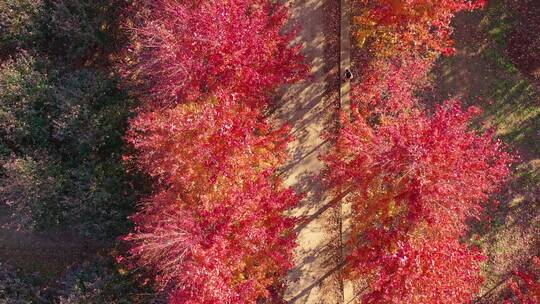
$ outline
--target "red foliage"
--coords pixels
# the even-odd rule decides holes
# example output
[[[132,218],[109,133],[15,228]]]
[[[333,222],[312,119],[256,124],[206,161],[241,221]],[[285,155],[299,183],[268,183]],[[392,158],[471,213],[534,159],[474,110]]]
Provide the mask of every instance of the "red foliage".
[[[130,253],[137,259],[137,263],[153,271],[156,275],[155,279],[161,287],[169,292],[170,303],[255,303],[258,298],[269,296],[268,290],[291,266],[291,257],[296,235],[292,233],[293,221],[283,217],[282,213],[297,202],[292,190],[280,191],[272,181],[268,173],[260,175],[256,181],[248,182],[242,187],[234,189],[230,194],[208,204],[187,202],[179,199],[176,192],[168,190],[162,192],[149,199],[144,208],[134,219],[137,226],[136,232],[127,238],[136,243]]]
[[[181,104],[170,109],[140,114],[131,124],[128,140],[137,151],[131,160],[157,179],[158,191],[148,199],[142,209],[133,219],[137,230],[126,238],[134,244],[130,252],[134,261],[154,274],[157,284],[169,293],[171,303],[255,303],[258,298],[269,297],[268,288],[277,282],[291,266],[292,250],[295,246],[294,221],[282,214],[299,200],[291,190],[280,190],[280,181],[271,175],[284,156],[287,140],[285,129],[274,130],[260,120],[258,112],[232,102],[211,99],[206,103]]]
[[[385,243],[379,232],[372,231],[369,235],[374,238],[367,243],[365,247],[357,250],[350,256],[351,266],[355,269],[355,274],[373,278],[370,282],[370,292],[363,297],[363,303],[409,303],[413,304],[440,303],[467,303],[478,291],[483,280],[479,272],[479,264],[486,258],[476,250],[471,250],[453,238],[428,238],[420,237],[404,239],[396,243]]]
[[[415,96],[416,91],[421,89],[429,84],[428,78],[428,74],[433,64],[432,60],[413,57],[395,57],[389,59],[372,61],[366,69],[359,83],[353,84],[352,99],[353,107],[358,111],[364,115],[373,114],[394,114],[413,107],[419,102]]]
[[[426,55],[442,53],[449,54],[453,53],[453,42],[450,38],[452,31],[450,23],[456,13],[465,10],[473,10],[484,6],[487,0],[363,0],[364,12],[355,19],[359,29],[356,34],[361,46],[368,43],[378,56],[393,56],[401,53]]]
[[[143,111],[131,121],[127,138],[135,152],[126,159],[155,179],[155,193],[144,202],[139,213],[133,217],[136,227],[135,232],[126,237],[132,244],[130,261],[148,271],[160,288],[168,293],[170,303],[210,304],[215,303],[252,303],[272,296],[269,291],[278,286],[281,278],[291,266],[295,235],[292,231],[294,220],[282,214],[299,200],[291,189],[281,190],[281,181],[272,174],[286,157],[287,128],[274,129],[265,121],[260,112],[268,103],[273,92],[279,85],[299,80],[307,75],[307,68],[300,53],[300,46],[290,47],[295,32],[283,34],[288,12],[285,6],[265,0],[196,1],[155,0],[151,1],[136,1],[132,8],[137,16],[125,24],[133,29],[132,46],[126,60],[125,77],[144,88],[140,93],[146,104]]]
[[[502,180],[508,176],[511,157],[504,151],[501,142],[492,140],[492,133],[481,134],[467,130],[471,120],[478,112],[474,107],[465,112],[461,110],[458,103],[448,103],[443,107],[439,107],[431,118],[418,109],[381,125],[371,126],[363,117],[359,116],[351,122],[345,122],[338,136],[335,149],[325,158],[330,170],[328,177],[333,186],[343,189],[353,186],[357,201],[364,205],[373,200],[376,205],[394,203],[396,208],[406,207],[408,220],[427,221],[431,224],[437,224],[441,218],[451,220],[453,223],[439,223],[459,232],[463,227],[462,223],[467,217],[475,216],[480,209],[480,203],[496,190]]]
[[[336,145],[325,158],[329,169],[327,177],[337,194],[349,193],[347,199],[351,201],[353,210],[352,233],[350,244],[353,252],[349,258],[348,275],[354,278],[360,273],[370,273],[372,290],[366,297],[373,303],[403,302],[412,303],[437,303],[444,299],[456,299],[445,303],[463,303],[465,298],[469,299],[480,283],[477,272],[481,254],[468,251],[456,241],[466,228],[465,221],[468,217],[477,216],[482,207],[482,201],[486,200],[509,174],[510,155],[505,152],[501,143],[493,140],[492,133],[481,134],[467,129],[477,110],[473,108],[463,112],[458,103],[448,103],[436,110],[433,116],[428,116],[425,112],[413,108],[378,124],[371,124],[365,116],[358,115],[351,121],[345,121],[337,137]],[[418,265],[398,269],[391,265],[400,251],[409,259],[418,259]],[[442,267],[436,273],[454,274],[429,284],[436,274],[429,273],[419,265],[431,265]],[[459,259],[465,259],[460,269],[445,269],[459,264]],[[461,256],[456,260],[445,258],[453,255]],[[422,297],[413,297],[421,290]],[[440,290],[430,284],[440,284]],[[413,282],[424,285],[412,286]]]
[[[465,223],[468,218],[478,216],[486,199],[495,192],[510,173],[509,166],[513,160],[492,132],[478,133],[468,128],[478,111],[475,107],[463,112],[457,102],[450,102],[436,108],[432,116],[424,109],[416,95],[429,84],[428,74],[433,62],[441,53],[449,54],[453,53],[450,22],[457,12],[479,8],[485,4],[486,0],[362,0],[362,12],[355,20],[359,45],[368,47],[371,62],[367,63],[360,82],[353,85],[352,120],[342,118],[342,128],[336,136],[336,144],[325,157],[328,167],[327,179],[338,197],[345,197],[352,205],[352,232],[349,244],[351,251],[345,273],[351,279],[364,278],[370,286],[363,298],[364,303],[469,303],[483,282],[478,267],[485,258],[478,250],[469,248],[459,241],[467,227]]]
[[[171,104],[196,100],[210,96],[241,101],[251,105],[261,106],[269,102],[269,94],[280,84],[295,82],[307,75],[307,69],[300,51],[300,46],[290,47],[294,32],[283,34],[284,25],[287,20],[288,11],[285,6],[266,0],[196,1],[154,0],[135,7],[142,12],[140,24],[134,27],[134,36],[132,50],[132,57],[136,63],[128,73],[133,77],[140,77],[148,88],[146,99],[153,103]]]
[[[139,167],[155,178],[162,187],[176,187],[178,192],[197,197],[214,193],[225,194],[228,187],[235,183],[239,183],[261,172],[277,167],[286,157],[287,134],[288,128],[272,129],[268,123],[261,119],[258,111],[247,108],[235,102],[210,99],[203,103],[191,103],[178,105],[170,109],[156,110],[140,114],[130,122],[130,129],[127,136],[128,141],[136,151],[134,157]]]

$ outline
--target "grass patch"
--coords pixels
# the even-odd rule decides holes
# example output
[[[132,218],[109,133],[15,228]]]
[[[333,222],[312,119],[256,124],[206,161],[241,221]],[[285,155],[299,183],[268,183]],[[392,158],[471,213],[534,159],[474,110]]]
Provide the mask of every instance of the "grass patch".
[[[513,28],[514,18],[511,13],[508,9],[506,5],[505,1],[497,0],[499,1],[492,1],[482,21],[481,25],[485,27],[486,31],[497,44],[502,49],[506,48],[507,44],[508,38]]]

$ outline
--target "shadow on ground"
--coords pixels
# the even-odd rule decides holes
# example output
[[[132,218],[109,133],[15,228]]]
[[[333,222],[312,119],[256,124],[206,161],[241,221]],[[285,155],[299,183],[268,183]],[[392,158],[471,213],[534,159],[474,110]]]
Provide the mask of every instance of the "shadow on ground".
[[[331,143],[322,136],[327,132],[332,132],[335,126],[338,102],[338,68],[339,52],[338,27],[330,22],[336,22],[331,14],[339,12],[339,1],[295,0],[287,3],[291,10],[291,21],[289,27],[301,26],[296,42],[303,45],[307,61],[311,68],[311,78],[301,83],[285,87],[280,92],[271,116],[279,122],[289,124],[295,139],[289,146],[290,161],[280,170],[280,175],[288,186],[292,187],[296,192],[304,195],[303,200],[291,213],[300,219],[296,228],[298,247],[295,252],[295,266],[290,272],[286,281],[285,300],[289,303],[340,303],[342,298],[342,289],[339,277],[341,244],[339,223],[337,215],[338,211],[328,198],[321,176],[321,171],[324,167],[319,157]]]

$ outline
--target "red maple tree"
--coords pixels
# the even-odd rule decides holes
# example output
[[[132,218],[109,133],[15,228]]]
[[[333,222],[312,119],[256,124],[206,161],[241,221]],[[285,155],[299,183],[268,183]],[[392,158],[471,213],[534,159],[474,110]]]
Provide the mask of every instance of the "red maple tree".
[[[261,173],[257,180],[247,182],[241,187],[230,189],[229,194],[211,202],[191,202],[180,199],[178,193],[172,190],[165,190],[148,199],[141,212],[133,218],[138,229],[126,239],[135,243],[130,252],[137,264],[152,272],[159,287],[169,293],[169,303],[254,303],[260,298],[265,298],[270,295],[268,289],[282,277],[292,265],[292,250],[295,244],[295,235],[292,231],[294,221],[281,215],[289,208],[295,205],[298,200],[291,190],[280,190],[278,185],[268,173]]]
[[[352,117],[342,116],[342,128],[335,137],[335,145],[324,158],[328,166],[327,179],[337,197],[343,197],[352,204],[352,229],[345,273],[348,278],[365,280],[369,287],[363,294],[364,303],[469,303],[483,282],[478,267],[485,258],[481,252],[460,242],[467,228],[466,219],[479,215],[485,201],[496,191],[509,174],[513,159],[491,131],[481,132],[471,130],[469,126],[480,110],[473,108],[463,111],[458,102],[450,101],[431,112],[423,108],[418,92],[429,86],[428,73],[437,57],[442,53],[448,55],[454,52],[450,23],[456,12],[480,8],[485,4],[484,0],[364,0],[359,2],[360,14],[355,18],[357,43],[368,50],[363,74],[358,83],[353,84],[352,105]]]
[[[466,298],[470,298],[481,282],[478,278],[477,270],[481,255],[467,249],[457,241],[466,229],[465,220],[478,215],[482,208],[482,202],[498,189],[501,183],[510,173],[511,156],[504,151],[504,146],[489,132],[482,134],[469,130],[470,121],[479,113],[475,107],[463,112],[458,102],[449,102],[437,108],[433,115],[428,115],[426,111],[412,108],[389,119],[374,123],[368,117],[357,114],[351,121],[345,120],[336,140],[336,145],[325,158],[328,168],[327,179],[337,195],[344,196],[352,203],[352,233],[349,245],[352,251],[346,273],[352,278],[358,278],[358,273],[367,274],[373,290],[365,297],[374,303],[391,303],[403,301],[413,303],[438,303],[443,299],[447,300],[444,290],[455,292],[455,302],[446,303],[463,303]],[[436,274],[427,272],[420,266],[397,268],[393,266],[400,253],[404,259],[417,259],[419,265],[440,265],[441,269],[435,270]],[[448,270],[459,264],[459,260],[448,260],[448,256],[459,256],[468,262],[461,264],[463,268]],[[457,276],[439,277],[437,282],[426,284],[443,272]],[[430,284],[440,284],[440,290]],[[421,284],[414,287],[412,281]]]
[[[132,43],[122,69],[126,80],[137,85],[140,98],[145,102],[136,118],[131,120],[127,139],[134,151],[125,160],[148,174],[155,181],[154,194],[146,199],[133,219],[136,226],[134,232],[125,238],[132,244],[129,261],[145,269],[159,287],[168,294],[170,303],[255,303],[262,298],[268,298],[272,289],[291,266],[295,235],[293,231],[294,220],[283,213],[299,200],[292,190],[283,188],[274,173],[286,157],[288,127],[275,128],[266,122],[261,112],[271,100],[272,95],[279,85],[298,81],[307,75],[308,69],[300,52],[300,46],[291,46],[295,31],[284,32],[288,14],[286,6],[265,0],[191,1],[156,0],[133,2],[131,18],[124,24],[132,30]]]
[[[222,99],[234,99],[253,106],[263,106],[270,101],[271,93],[281,84],[296,82],[306,76],[308,71],[299,45],[290,47],[296,31],[284,32],[284,26],[287,21],[288,11],[286,7],[273,1],[261,0],[201,1],[183,1],[158,0],[137,2],[134,7],[140,18],[134,18],[133,39],[127,72],[129,77],[141,80],[146,88],[143,98],[151,103],[168,104],[204,99],[209,96],[216,96]]]
[[[478,291],[483,279],[480,273],[480,263],[485,260],[485,256],[476,249],[470,249],[465,245],[453,238],[430,235],[423,231],[404,235],[396,242],[389,242],[383,231],[375,229],[366,234],[366,240],[365,245],[356,249],[348,259],[353,263],[349,265],[351,278],[368,278],[370,291],[363,296],[363,303],[410,303],[414,304],[437,303],[468,303]]]
[[[289,140],[288,127],[274,128],[262,118],[259,110],[248,108],[237,102],[210,98],[205,102],[180,104],[171,108],[157,109],[142,112],[135,118],[130,121],[130,128],[127,134],[127,140],[134,149],[135,154],[131,156],[131,161],[135,161],[138,167],[154,178],[161,187],[177,187],[176,191],[185,195],[192,195],[196,197],[213,194],[220,195],[226,193],[228,187],[235,183],[241,183],[263,171],[275,168],[287,157],[286,146]]]
[[[259,113],[236,102],[210,99],[205,102],[179,104],[171,109],[160,109],[141,114],[132,121],[128,139],[137,152],[128,160],[156,179],[156,193],[145,201],[139,213],[133,217],[137,230],[125,238],[133,244],[130,251],[131,261],[152,273],[158,286],[169,294],[170,303],[255,303],[257,299],[269,296],[268,288],[277,283],[292,265],[292,250],[295,244],[294,220],[282,214],[297,203],[298,197],[289,189],[283,190],[279,179],[272,174],[284,158],[287,141],[287,128],[274,129],[262,120]]]

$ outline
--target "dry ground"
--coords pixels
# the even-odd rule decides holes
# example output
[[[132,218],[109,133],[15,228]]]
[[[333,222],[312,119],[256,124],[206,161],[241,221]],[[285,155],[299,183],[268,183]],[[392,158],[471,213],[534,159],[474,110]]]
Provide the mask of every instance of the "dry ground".
[[[290,159],[281,172],[287,186],[293,187],[297,192],[306,195],[300,204],[292,213],[301,219],[297,228],[298,236],[298,246],[295,252],[295,266],[286,280],[285,300],[291,303],[321,303],[336,304],[342,302],[342,288],[339,276],[339,265],[341,260],[340,217],[340,209],[331,203],[331,198],[327,196],[320,175],[323,165],[318,156],[325,151],[329,143],[323,137],[324,132],[330,132],[334,129],[339,98],[338,75],[338,66],[339,52],[336,46],[338,35],[335,20],[336,9],[340,6],[338,1],[313,0],[294,0],[287,3],[292,11],[290,26],[300,26],[300,31],[296,42],[303,45],[307,62],[312,68],[312,78],[301,83],[283,88],[277,108],[273,115],[279,122],[290,124],[295,140],[289,145]]]

